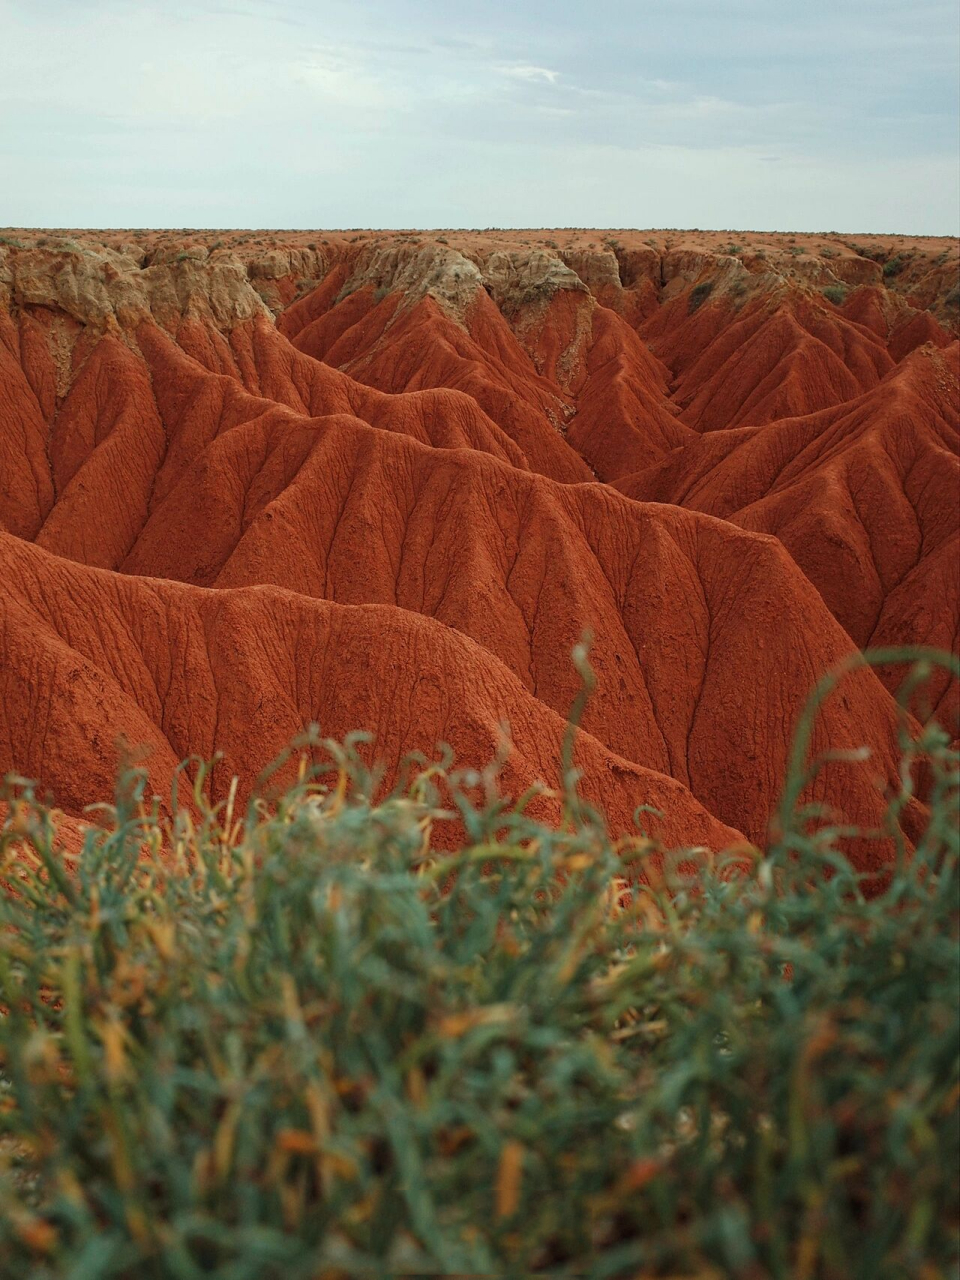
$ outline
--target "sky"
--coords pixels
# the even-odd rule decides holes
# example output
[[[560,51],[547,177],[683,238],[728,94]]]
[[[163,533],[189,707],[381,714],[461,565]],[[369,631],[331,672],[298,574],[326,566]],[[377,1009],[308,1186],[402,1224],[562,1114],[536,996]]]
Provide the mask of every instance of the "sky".
[[[347,0],[0,0],[0,225],[58,227],[627,227],[956,234],[960,231],[960,9],[954,0]]]

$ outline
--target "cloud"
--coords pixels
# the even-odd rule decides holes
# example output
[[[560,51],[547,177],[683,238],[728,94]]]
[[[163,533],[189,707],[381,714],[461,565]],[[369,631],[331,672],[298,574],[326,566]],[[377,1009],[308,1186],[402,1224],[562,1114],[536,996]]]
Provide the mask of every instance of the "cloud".
[[[379,77],[371,72],[364,63],[343,50],[325,49],[312,53],[309,57],[295,65],[293,73],[296,79],[314,91],[331,104],[365,110],[383,109],[392,103],[392,95]]]
[[[509,77],[530,83],[547,83],[552,85],[558,83],[560,72],[539,66],[525,64],[498,67],[500,73]]]

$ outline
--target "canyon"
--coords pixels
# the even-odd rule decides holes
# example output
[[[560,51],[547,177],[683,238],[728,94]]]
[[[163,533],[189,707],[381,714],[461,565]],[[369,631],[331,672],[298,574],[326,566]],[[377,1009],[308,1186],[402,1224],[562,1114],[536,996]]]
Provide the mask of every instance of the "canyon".
[[[555,821],[564,721],[581,684],[569,654],[587,632],[596,682],[575,741],[581,790],[617,834],[632,829],[638,806],[657,810],[646,822],[666,847],[763,845],[779,799],[794,729],[812,687],[825,672],[867,648],[923,645],[957,653],[960,642],[960,251],[957,240],[886,236],[587,230],[386,232],[12,231],[0,239],[0,772],[34,779],[71,822],[110,796],[122,753],[136,748],[163,805],[180,760],[223,753],[210,781],[214,800],[224,798],[235,775],[245,797],[268,762],[311,722],[333,739],[361,729],[391,784],[412,752],[432,758],[445,742],[461,767],[479,769],[503,749],[500,785],[510,796],[544,783],[534,807]],[[822,706],[811,750],[831,754],[804,796],[859,827],[878,827],[900,767],[898,690],[904,666],[856,669]],[[909,709],[958,733],[958,684],[939,671]],[[906,841],[922,818],[922,794],[899,815]],[[851,849],[867,870],[884,859],[882,842]]]

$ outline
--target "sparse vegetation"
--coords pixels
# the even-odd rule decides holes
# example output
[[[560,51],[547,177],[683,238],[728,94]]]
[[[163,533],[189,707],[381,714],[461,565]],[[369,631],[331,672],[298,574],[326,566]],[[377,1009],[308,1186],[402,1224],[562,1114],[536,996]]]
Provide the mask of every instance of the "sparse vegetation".
[[[845,286],[841,284],[832,284],[825,287],[822,291],[824,297],[830,302],[836,306],[840,306],[845,302],[847,295],[847,290]]]
[[[911,860],[903,855],[885,884],[858,877],[840,853],[841,825],[811,829],[811,811],[798,808],[815,708],[836,686],[836,675],[823,680],[801,723],[775,839],[767,851],[665,853],[642,834],[614,843],[577,794],[567,734],[564,824],[547,828],[529,814],[530,797],[497,799],[494,767],[478,779],[423,762],[386,796],[361,761],[356,743],[303,742],[300,783],[280,799],[252,799],[244,814],[205,799],[206,770],[195,763],[192,796],[167,819],[145,805],[142,775],[123,777],[105,830],[92,830],[76,860],[57,851],[51,817],[21,781],[0,848],[0,1274],[38,1279],[136,1276],[248,1278],[415,1274],[769,1276],[872,1280],[951,1274],[957,1259],[958,1041],[958,756],[936,724],[904,748],[903,793],[890,797],[891,818],[907,803],[917,753],[929,759],[928,817]],[[464,835],[453,853],[430,852],[430,832],[456,814]],[[648,877],[627,889],[625,869]]]
[[[688,299],[688,310],[691,314],[697,310],[703,304],[713,291],[714,285],[713,281],[707,280],[699,283],[691,289]]]
[[[882,271],[883,277],[889,279],[894,277],[901,273],[906,265],[905,258],[899,254],[885,262]]]

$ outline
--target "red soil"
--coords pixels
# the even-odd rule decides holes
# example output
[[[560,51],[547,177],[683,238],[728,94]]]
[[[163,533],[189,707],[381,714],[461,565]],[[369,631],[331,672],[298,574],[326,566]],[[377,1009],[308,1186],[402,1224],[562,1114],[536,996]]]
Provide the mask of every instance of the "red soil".
[[[514,745],[503,779],[513,793],[539,778],[555,786],[563,717],[578,687],[569,650],[588,627],[598,681],[578,742],[585,793],[623,830],[641,802],[665,810],[660,833],[671,843],[762,842],[778,797],[792,730],[811,685],[828,668],[868,644],[959,644],[958,355],[944,265],[956,260],[953,242],[880,245],[798,238],[625,233],[555,234],[271,236],[268,247],[209,232],[189,242],[76,233],[74,246],[27,232],[0,257],[0,769],[36,777],[69,814],[110,796],[119,738],[148,748],[151,785],[165,795],[180,757],[224,751],[216,788],[237,773],[245,790],[290,737],[314,720],[332,737],[365,728],[391,771],[407,751],[449,741],[463,765],[483,766],[509,720]],[[867,826],[877,822],[896,772],[896,671],[859,672],[826,704],[817,726],[816,749],[870,746],[868,762],[827,766],[808,794]],[[947,723],[958,716],[957,689],[939,677],[933,695]],[[886,288],[877,252],[905,259]],[[874,865],[877,846],[852,855]]]
[[[713,432],[676,451],[667,461],[617,482],[619,488],[633,498],[681,505],[718,516],[743,528],[776,535],[858,647],[925,644],[956,652],[960,638],[960,519],[957,408],[960,397],[960,342],[941,350],[929,345],[916,350],[871,390],[843,404],[803,417],[790,417],[765,426]],[[943,675],[935,678],[935,700],[944,723],[954,725],[958,714],[957,687]],[[889,672],[886,679],[894,688],[903,672]]]

